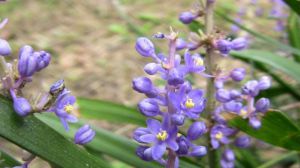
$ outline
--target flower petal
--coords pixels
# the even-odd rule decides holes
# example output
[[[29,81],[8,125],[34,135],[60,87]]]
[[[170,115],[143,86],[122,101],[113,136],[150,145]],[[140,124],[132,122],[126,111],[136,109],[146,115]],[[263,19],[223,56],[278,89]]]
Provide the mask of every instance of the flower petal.
[[[166,150],[166,144],[164,143],[160,143],[162,144],[157,144],[152,147],[153,148],[152,153],[153,158],[154,160],[158,160],[158,159],[162,158],[162,157]]]
[[[142,135],[140,138],[141,141],[145,143],[151,143],[155,141],[156,139],[155,135],[151,134],[145,134],[147,135]]]
[[[161,128],[161,124],[158,120],[152,119],[147,119],[147,126],[153,134],[157,134],[160,130]]]

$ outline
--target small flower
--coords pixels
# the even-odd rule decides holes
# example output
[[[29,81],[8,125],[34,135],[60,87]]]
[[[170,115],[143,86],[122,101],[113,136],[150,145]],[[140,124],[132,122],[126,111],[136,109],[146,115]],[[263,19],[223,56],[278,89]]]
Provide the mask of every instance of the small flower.
[[[236,139],[234,143],[237,147],[244,148],[248,147],[250,145],[251,141],[250,137],[245,135],[243,136],[241,136],[237,138]]]
[[[189,24],[195,20],[198,16],[192,13],[193,12],[185,11],[187,12],[183,12],[179,15],[179,19],[182,23],[186,24]]]
[[[238,82],[243,80],[246,74],[246,70],[243,68],[236,68],[232,70],[230,74],[230,76],[233,80]]]
[[[156,100],[151,98],[148,98],[143,100],[138,104],[138,108],[140,112],[144,115],[148,117],[153,117],[159,114],[160,110],[159,111],[159,106]]]
[[[220,102],[225,103],[230,101],[231,100],[231,96],[229,91],[224,89],[218,89],[216,93],[216,99]]]
[[[159,65],[156,63],[149,63],[145,65],[144,70],[147,74],[152,75],[156,74],[159,70],[161,68],[160,65]]]
[[[140,93],[144,93],[145,94],[149,97],[154,97],[156,96],[156,92],[153,86],[152,82],[149,78],[145,77],[140,77],[133,79],[132,83],[133,85],[133,89]]]
[[[185,64],[185,68],[184,66],[185,73],[200,73],[206,70],[205,69],[203,58],[198,54],[194,54],[192,56],[189,52],[185,52],[184,56]]]
[[[207,130],[206,126],[204,122],[194,122],[189,128],[187,134],[187,138],[190,140],[195,140],[202,136]]]
[[[153,56],[151,55],[155,54],[155,49],[153,44],[148,38],[144,37],[139,37],[136,42],[135,48],[138,53],[143,56],[146,57]]]
[[[210,134],[211,140],[211,144],[214,149],[216,149],[220,147],[220,143],[226,144],[230,143],[229,142],[228,136],[232,135],[234,132],[234,130],[225,126],[226,125],[216,125],[212,127]]]
[[[237,38],[232,41],[231,42],[231,49],[238,51],[245,49],[247,46],[247,42],[245,38],[241,37],[239,38]]]
[[[269,107],[270,107],[270,103],[269,99],[265,98],[261,98],[256,102],[255,107],[256,111],[260,112],[264,112],[263,113],[267,111],[268,111]]]
[[[17,97],[17,96],[14,90],[12,89],[11,88],[10,93],[11,94],[13,101],[13,107],[15,111],[19,116],[24,117],[28,115],[32,110],[31,106],[28,100],[22,97]]]
[[[253,116],[249,117],[249,123],[253,128],[257,129],[261,127],[261,122],[256,116]]]
[[[185,119],[185,115],[184,114],[176,113],[174,114],[172,114],[171,117],[172,123],[178,126],[180,126],[184,124]]]
[[[9,44],[6,40],[2,39],[0,39],[0,56],[7,56],[11,54],[11,48]]]
[[[190,151],[189,156],[198,157],[202,157],[206,155],[207,153],[207,148],[204,146],[193,146],[191,152]]]
[[[78,129],[76,133],[75,132],[74,141],[77,145],[78,144],[83,145],[90,142],[95,137],[96,133],[90,126],[86,124],[87,125],[85,125]]]
[[[48,53],[44,51],[40,51],[38,52],[37,53],[37,66],[36,70],[39,71],[47,67],[49,64],[51,60],[51,55]]]
[[[219,50],[221,54],[226,55],[228,55],[232,48],[231,49],[232,45],[231,42],[227,40],[223,40],[225,39],[221,40],[218,40],[216,44],[217,49]]]
[[[229,112],[236,112],[236,113],[240,112],[243,106],[243,104],[239,102],[233,100],[231,101],[230,101],[226,103],[223,104],[224,109]]]
[[[269,77],[265,76],[261,77],[261,78],[258,83],[258,86],[257,87],[261,90],[265,90],[271,87],[271,79]]]

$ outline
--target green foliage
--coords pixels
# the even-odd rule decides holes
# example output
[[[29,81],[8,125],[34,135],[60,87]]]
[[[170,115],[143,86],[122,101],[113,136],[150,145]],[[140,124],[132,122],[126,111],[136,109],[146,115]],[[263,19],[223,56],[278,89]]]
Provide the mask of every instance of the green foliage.
[[[0,167],[9,167],[18,166],[22,164],[20,163],[11,156],[3,151],[0,150]]]
[[[104,162],[96,158],[77,146],[72,142],[67,140],[61,135],[45,124],[38,119],[34,116],[29,116],[25,118],[21,118],[13,111],[11,102],[0,96],[0,136],[25,149],[32,153],[57,166],[57,167],[70,168],[86,168],[84,167],[92,168],[107,167]]]
[[[290,45],[296,48],[300,49],[300,20],[299,16],[298,16],[293,12],[291,12],[290,16],[289,16],[287,28],[288,36]],[[294,57],[297,62],[300,62],[300,55],[296,54],[295,53]]]
[[[233,127],[237,128],[242,131],[253,137],[264,141],[273,145],[277,146],[291,150],[295,150],[300,151],[300,129],[295,125],[294,125],[292,121],[288,119],[285,115],[280,112],[276,111],[270,111],[266,113],[266,114],[262,119],[262,127],[256,130],[249,126],[248,121],[243,119],[239,117],[237,117],[229,122],[229,125]]]
[[[300,1],[298,0],[284,0],[286,4],[290,6],[291,9],[299,15],[300,15],[300,9],[299,11]]]

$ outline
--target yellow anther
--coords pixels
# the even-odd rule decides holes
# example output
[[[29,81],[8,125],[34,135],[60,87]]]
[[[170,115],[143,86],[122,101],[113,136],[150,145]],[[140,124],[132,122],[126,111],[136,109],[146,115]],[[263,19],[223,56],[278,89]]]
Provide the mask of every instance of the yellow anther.
[[[198,58],[194,58],[194,62],[196,66],[203,66],[204,63],[202,58],[196,57]]]
[[[183,135],[181,133],[177,133],[177,137],[179,137]]]
[[[168,135],[166,131],[164,129],[163,131],[159,132],[156,136],[157,139],[161,141],[165,141],[167,139]]]
[[[223,138],[223,133],[222,132],[218,132],[215,136],[215,138],[219,140]]]
[[[186,108],[190,108],[189,109],[194,107],[195,105],[192,99],[191,100],[190,98],[186,100],[185,104]]]
[[[68,113],[71,113],[73,111],[74,107],[71,105],[69,104],[64,106],[64,110]]]
[[[247,117],[248,112],[246,110],[242,109],[240,112],[240,116],[245,117]]]

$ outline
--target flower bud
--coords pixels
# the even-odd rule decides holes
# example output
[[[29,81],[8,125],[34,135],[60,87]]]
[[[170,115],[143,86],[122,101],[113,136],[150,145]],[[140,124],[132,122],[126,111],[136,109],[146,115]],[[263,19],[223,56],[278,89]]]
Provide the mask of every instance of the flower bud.
[[[234,39],[231,43],[231,48],[234,50],[239,51],[245,49],[247,45],[247,42],[245,38],[242,37]]]
[[[258,118],[254,117],[250,117],[249,120],[249,122],[250,126],[251,126],[256,129],[260,128],[261,126],[261,122]]]
[[[191,149],[193,150],[188,154],[191,156],[197,157],[201,157],[207,154],[207,148],[204,146],[195,146]]]
[[[244,148],[248,147],[250,145],[251,141],[250,137],[245,135],[243,136],[241,136],[236,139],[234,143],[237,147]]]
[[[269,107],[270,107],[270,103],[269,99],[265,98],[260,98],[256,103],[255,105],[256,111],[260,112],[264,112],[268,111]]]
[[[9,44],[6,40],[0,39],[0,56],[7,56],[11,54],[11,48]]]
[[[216,89],[220,89],[224,87],[224,80],[217,79],[214,81],[214,85]]]
[[[220,102],[225,103],[231,100],[230,93],[230,92],[224,89],[219,89],[218,91],[217,89],[216,95],[216,99]]]
[[[187,47],[187,43],[181,38],[178,38],[176,42],[176,50],[181,50]]]
[[[86,124],[87,125],[85,125],[78,129],[78,130],[75,134],[74,138],[74,142],[77,144],[83,145],[90,142],[95,137],[96,133],[90,126]]]
[[[183,12],[179,15],[179,19],[182,23],[187,24],[191,24],[189,23],[193,22],[194,18],[195,20],[197,16],[195,16],[192,12],[186,11],[188,12]]]
[[[147,38],[143,37],[139,37],[136,42],[135,48],[138,53],[143,56],[146,57],[152,56],[155,52],[155,49],[153,43]]]
[[[63,91],[65,87],[64,80],[62,79],[58,81],[57,81],[53,84],[52,85],[50,88],[50,89],[49,93],[53,95],[57,95],[62,91]]]
[[[225,55],[229,54],[229,53],[231,49],[231,42],[227,40],[218,40],[216,45],[217,49],[221,52],[220,53]]]
[[[185,120],[185,116],[182,114],[173,114],[171,117],[172,123],[173,123],[178,126],[179,126],[183,125]]]
[[[39,53],[38,51],[37,64],[37,69],[35,70],[39,71],[43,69],[48,66],[51,60],[51,55],[48,53],[44,51],[40,51]]]
[[[13,98],[13,106],[16,113],[20,116],[24,117],[28,115],[32,110],[31,106],[27,99],[26,99],[22,97],[17,97]]]
[[[224,104],[223,106],[226,111],[231,112],[236,112],[236,113],[240,111],[242,109],[243,105],[242,103],[235,101],[229,101],[231,102],[224,103]]]
[[[222,160],[224,160],[228,162],[233,162],[235,160],[235,156],[233,151],[229,149],[227,149],[223,152],[222,156]]]
[[[186,137],[182,136],[181,136],[177,138],[176,141],[179,147],[177,151],[175,152],[179,155],[184,155],[188,154],[189,148],[190,147],[190,143]]]
[[[242,93],[246,95],[249,95],[253,97],[257,96],[259,93],[258,82],[255,80],[250,80],[252,81],[248,81],[242,88]]]
[[[265,90],[271,87],[271,79],[269,77],[265,76],[261,77],[261,78],[258,83],[258,88],[261,90]]]
[[[18,70],[21,77],[29,77],[33,75],[36,70],[37,66],[37,56],[35,55],[33,55],[33,50],[31,46],[25,45],[20,50],[19,55]],[[37,54],[36,52],[35,54]]]
[[[168,84],[171,85],[176,86],[184,83],[184,81],[183,74],[176,69],[174,68],[170,70],[168,76],[169,74],[168,79]]]
[[[148,147],[144,146],[139,146],[136,150],[136,155],[142,159],[142,160],[147,161],[151,161],[153,160],[152,155],[152,149]]]
[[[194,122],[189,128],[187,134],[187,138],[190,140],[195,140],[199,138],[201,136],[206,132],[206,126],[204,122]]]
[[[236,68],[232,70],[230,74],[230,76],[233,80],[238,82],[243,80],[246,74],[246,70],[243,68]]]
[[[133,83],[133,89],[140,93],[142,93],[147,94],[151,92],[153,87],[152,82],[149,78],[145,77],[140,77],[133,79],[132,85]]]
[[[235,90],[231,90],[230,93],[230,98],[232,99],[236,99],[241,97],[241,93],[239,91]]]
[[[145,142],[141,139],[141,136],[145,135],[150,133],[148,129],[146,128],[145,128],[139,127],[141,128],[137,128],[134,132],[133,135],[133,139],[138,142],[143,143]]]
[[[144,115],[148,117],[153,117],[159,114],[159,106],[155,99],[154,99],[149,98],[145,99],[140,102],[139,101],[138,107],[139,111]]]
[[[192,86],[190,82],[186,81],[180,86],[183,87],[186,93],[190,92],[192,90]]]
[[[147,74],[152,75],[156,74],[159,69],[160,68],[158,64],[154,63],[149,63],[145,65],[144,70]]]

